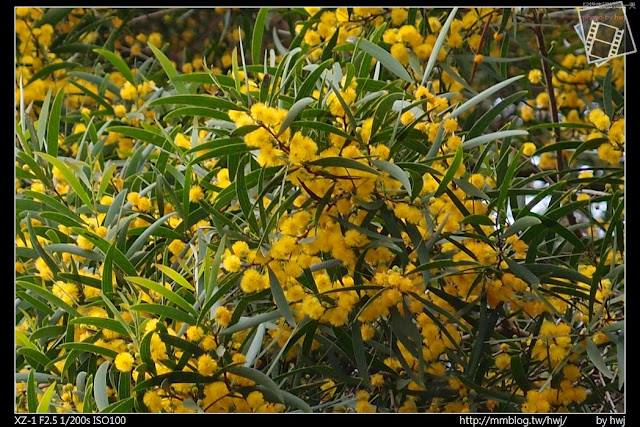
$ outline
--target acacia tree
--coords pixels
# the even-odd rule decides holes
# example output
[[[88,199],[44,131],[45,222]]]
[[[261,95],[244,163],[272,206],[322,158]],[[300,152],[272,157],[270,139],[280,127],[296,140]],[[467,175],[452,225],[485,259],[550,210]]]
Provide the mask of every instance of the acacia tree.
[[[599,67],[588,63],[565,10],[349,8],[157,10],[18,8],[16,14],[16,356],[17,412],[271,412],[296,411],[417,412],[581,412],[622,410],[624,380],[624,117],[624,60],[618,57]],[[211,23],[200,35],[197,22]]]

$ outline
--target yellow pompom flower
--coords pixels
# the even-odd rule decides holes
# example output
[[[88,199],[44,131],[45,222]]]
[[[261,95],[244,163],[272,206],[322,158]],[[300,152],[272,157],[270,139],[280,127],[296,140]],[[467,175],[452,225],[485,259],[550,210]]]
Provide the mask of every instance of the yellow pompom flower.
[[[528,142],[524,144],[523,154],[530,157],[531,156],[534,154],[537,149],[536,145],[535,144],[531,142]]]
[[[533,84],[540,84],[542,81],[542,74],[541,70],[537,69],[533,69],[529,72],[528,77],[529,81]]]
[[[131,354],[127,352],[122,352],[117,355],[114,361],[114,363],[117,369],[122,372],[130,372],[134,366],[135,360]]]

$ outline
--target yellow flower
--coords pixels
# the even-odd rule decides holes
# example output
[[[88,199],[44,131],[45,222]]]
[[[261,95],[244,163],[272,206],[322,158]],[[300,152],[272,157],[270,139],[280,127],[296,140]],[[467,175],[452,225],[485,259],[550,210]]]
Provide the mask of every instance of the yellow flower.
[[[229,310],[225,307],[221,306],[217,308],[215,312],[214,317],[216,321],[220,326],[225,327],[229,325],[231,321],[231,314]]]
[[[203,199],[205,196],[203,189],[199,186],[192,186],[189,191],[189,201],[193,203],[196,203]]]
[[[197,368],[199,373],[205,376],[211,376],[218,368],[218,364],[209,354],[204,354],[198,358],[197,364]]]
[[[135,360],[133,356],[128,352],[124,352],[118,354],[115,359],[114,362],[117,369],[122,372],[130,372],[134,366]]]
[[[537,149],[536,145],[535,144],[531,142],[528,142],[524,144],[523,154],[530,157],[531,156],[534,154]]]
[[[533,69],[529,72],[528,77],[529,81],[533,84],[540,84],[542,81],[542,74],[541,70],[537,69]]]

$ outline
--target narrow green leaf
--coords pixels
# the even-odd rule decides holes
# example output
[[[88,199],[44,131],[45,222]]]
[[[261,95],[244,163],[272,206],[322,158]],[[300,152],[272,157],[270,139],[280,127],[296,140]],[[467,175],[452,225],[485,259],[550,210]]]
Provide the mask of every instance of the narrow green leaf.
[[[163,225],[168,218],[177,214],[177,212],[172,212],[165,215],[157,220],[144,231],[132,244],[129,248],[126,253],[126,257],[130,258],[139,250],[140,250],[145,243],[156,229]]]
[[[540,282],[537,276],[533,273],[524,265],[520,264],[514,260],[507,258],[506,261],[512,273],[516,276],[535,288],[539,286]]]
[[[600,351],[595,343],[588,337],[586,340],[586,346],[587,354],[589,358],[597,369],[607,378],[612,379],[614,375],[609,369],[606,364],[602,356]]]
[[[125,280],[156,292],[160,294],[164,297],[195,317],[199,314],[196,311],[184,298],[164,286],[145,278],[141,277],[125,277]]]
[[[60,119],[64,92],[64,88],[61,88],[57,93],[52,106],[51,111],[47,125],[47,151],[52,157],[57,157],[58,151],[58,140],[60,128]]]
[[[74,191],[91,211],[96,212],[92,201],[88,194],[78,179],[65,163],[61,161],[57,158],[45,153],[39,152],[37,154],[59,169],[73,189]]]
[[[37,398],[36,391],[37,384],[35,380],[35,369],[30,369],[27,381],[27,406],[28,412],[32,413],[36,412],[38,406],[38,402]]]
[[[466,137],[470,139],[480,136],[501,113],[507,108],[514,104],[516,100],[517,100],[529,92],[527,91],[519,91],[505,98],[498,104],[489,110],[475,122],[467,134]]]
[[[160,304],[140,303],[142,304],[132,305],[129,309],[136,311],[148,312],[160,315],[165,317],[192,325],[196,324],[196,319],[183,311],[179,310],[175,308],[166,306]]]
[[[518,136],[523,136],[528,135],[528,132],[523,130],[507,130],[503,131],[495,132],[483,135],[464,141],[462,147],[465,149],[469,149],[477,146],[482,145],[495,140],[502,139],[509,137]]]
[[[278,309],[276,310],[259,314],[255,316],[249,318],[245,317],[241,318],[237,323],[231,325],[220,332],[220,335],[227,335],[253,327],[262,323],[272,321],[277,319],[283,316],[280,310]]]
[[[412,187],[409,178],[409,174],[397,165],[383,160],[372,160],[371,163],[382,171],[387,172],[391,176],[401,182],[407,191],[410,196],[412,193]]]
[[[28,282],[20,280],[17,280],[15,284],[31,291],[36,294],[48,301],[52,306],[60,308],[68,313],[73,317],[81,317],[78,311],[50,292],[44,288]]]
[[[536,217],[530,216],[525,216],[527,217],[522,217],[516,220],[512,225],[508,227],[507,231],[502,234],[502,238],[506,238],[517,233],[522,230],[524,230],[532,226],[537,225],[542,223],[542,221]]]
[[[152,51],[160,63],[163,69],[171,81],[174,86],[176,90],[179,94],[188,94],[188,90],[182,81],[177,78],[179,75],[177,71],[171,62],[162,51],[161,51],[152,44],[148,43],[148,46]]]
[[[55,381],[49,385],[38,405],[35,412],[38,413],[51,413],[50,406],[51,401],[56,389],[57,382]]]
[[[436,63],[439,53],[449,31],[450,26],[456,15],[458,8],[454,7],[451,11],[445,23],[440,30],[439,35],[434,45],[428,61],[421,81],[421,85],[424,85],[429,78],[434,67]]]
[[[356,364],[358,368],[359,373],[364,382],[367,387],[370,387],[370,379],[368,373],[368,366],[366,362],[366,359],[364,347],[363,340],[361,335],[360,322],[357,321],[352,324],[352,342],[353,348]]]
[[[486,200],[490,200],[490,197],[483,191],[476,187],[476,186],[465,180],[460,178],[453,178],[453,182],[459,187],[469,196],[480,198]]]
[[[614,68],[610,66],[603,81],[603,105],[605,114],[610,118],[613,118],[613,114],[612,93],[613,89],[612,82],[612,77]]]
[[[287,113],[280,126],[278,132],[278,136],[282,134],[291,124],[305,107],[316,101],[314,98],[309,97],[305,97],[297,100],[291,107]]]
[[[452,112],[445,117],[449,118],[453,118],[458,116],[486,99],[493,94],[514,82],[522,78],[523,75],[516,76],[501,82],[489,88],[475,96],[470,99],[458,107]]]
[[[117,56],[113,52],[103,49],[94,49],[94,53],[95,52],[105,57],[111,64],[115,66],[122,75],[124,77],[133,85],[135,85],[134,77],[130,69],[126,63],[123,59]]]
[[[107,374],[110,363],[109,361],[104,361],[97,370],[93,385],[94,400],[99,411],[101,411],[110,405],[109,404],[107,390]]]
[[[262,52],[262,46],[263,34],[265,29],[265,25],[266,19],[270,8],[261,8],[259,11],[254,24],[254,28],[252,36],[252,46],[251,48],[252,62],[253,65],[260,64],[260,59]]]
[[[127,335],[127,332],[117,320],[105,318],[95,317],[78,317],[68,320],[70,324],[90,325],[95,326],[102,329],[107,329],[112,331],[117,332],[123,335]]]
[[[461,145],[456,151],[456,153],[447,171],[441,181],[434,195],[436,198],[443,194],[447,188],[448,184],[450,183],[459,167],[462,161],[463,155],[463,148]]]
[[[275,382],[270,378],[260,371],[252,368],[240,366],[233,366],[228,368],[228,372],[238,375],[251,380],[258,384],[262,385],[270,392],[282,403],[284,403],[284,399],[281,391]]]
[[[342,157],[326,157],[308,163],[308,165],[320,166],[327,167],[343,167],[347,169],[355,169],[371,173],[375,175],[379,175],[378,171],[365,164],[359,162],[353,159],[346,158]]]
[[[85,342],[68,342],[59,345],[58,348],[62,349],[77,350],[84,352],[100,355],[112,358],[116,357],[118,353],[116,351],[103,347],[93,344]]]
[[[296,323],[294,318],[293,313],[290,308],[289,303],[285,297],[284,292],[279,282],[277,277],[269,267],[267,267],[269,276],[271,291],[275,302],[279,310],[282,314],[291,327],[296,327]]]
[[[296,101],[300,100],[312,94],[314,88],[317,82],[324,71],[325,70],[332,65],[333,61],[332,59],[327,59],[327,60],[317,65],[315,69],[310,73],[304,81],[297,93]]]
[[[181,275],[176,271],[167,266],[160,264],[154,264],[154,266],[168,276],[178,284],[183,287],[191,291],[195,291],[195,288]]]
[[[377,45],[365,39],[360,39],[360,48],[369,54],[381,63],[387,69],[394,74],[407,82],[412,83],[414,82],[410,75],[406,70],[403,65],[384,49]]]

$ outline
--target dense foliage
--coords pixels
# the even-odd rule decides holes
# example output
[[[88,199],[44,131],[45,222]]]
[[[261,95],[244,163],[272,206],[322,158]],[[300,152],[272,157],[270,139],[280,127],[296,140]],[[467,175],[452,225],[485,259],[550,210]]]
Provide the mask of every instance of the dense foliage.
[[[346,8],[155,10],[20,8],[16,9],[16,242],[15,281],[16,412],[281,412],[285,411],[392,412],[568,412],[623,411],[624,373],[624,58],[616,58],[599,67],[588,63],[576,31],[576,10]]]

